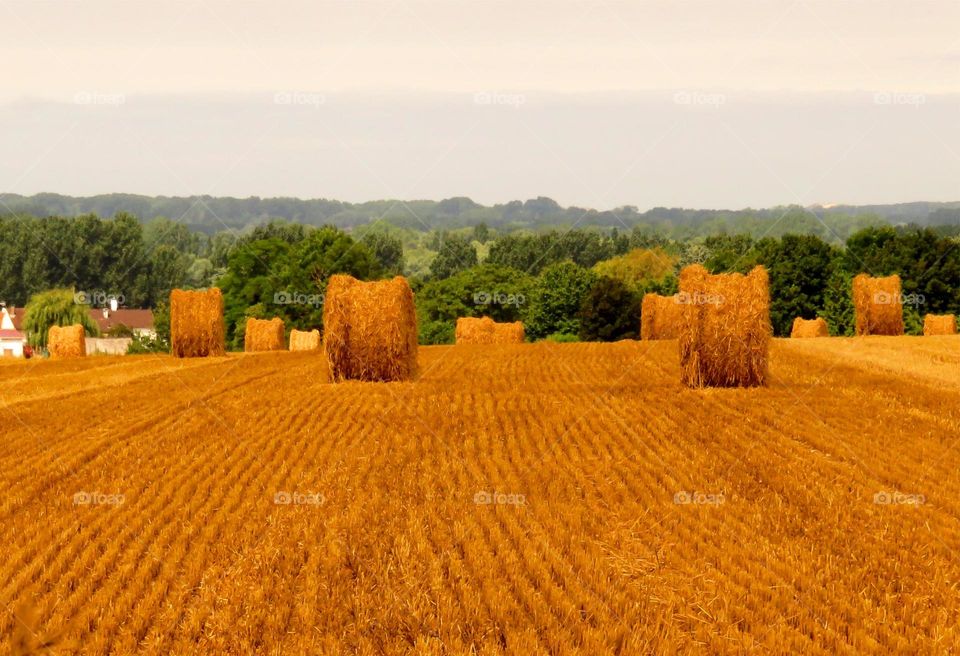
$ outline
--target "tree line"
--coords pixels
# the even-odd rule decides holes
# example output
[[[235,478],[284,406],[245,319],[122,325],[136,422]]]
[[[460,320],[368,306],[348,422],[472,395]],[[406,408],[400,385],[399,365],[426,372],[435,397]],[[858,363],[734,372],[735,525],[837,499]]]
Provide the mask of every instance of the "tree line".
[[[196,232],[212,235],[223,230],[242,231],[275,219],[314,226],[331,225],[349,230],[379,219],[398,227],[420,231],[464,228],[483,223],[500,230],[559,228],[582,226],[633,228],[636,224],[672,238],[702,237],[720,232],[780,236],[786,231],[817,234],[826,239],[845,239],[853,232],[867,226],[912,223],[920,225],[958,225],[960,203],[935,203],[923,202],[892,205],[816,207],[787,206],[756,209],[724,210],[657,207],[644,211],[628,205],[606,210],[561,205],[547,196],[486,206],[466,197],[411,201],[385,200],[351,203],[328,199],[266,198],[255,197],[241,198],[201,196],[181,197],[158,197],[130,194],[107,194],[88,197],[75,197],[48,193],[31,196],[0,194],[0,211],[37,217],[132,214],[147,222],[159,217],[168,217]]]
[[[241,349],[246,318],[280,316],[289,328],[320,327],[326,282],[333,273],[347,273],[364,280],[407,274],[416,293],[421,342],[451,343],[456,319],[462,316],[490,316],[499,321],[523,321],[531,338],[602,340],[636,338],[639,333],[639,304],[644,292],[675,293],[681,267],[700,262],[713,272],[745,272],[760,263],[770,271],[771,317],[776,335],[787,335],[794,317],[825,317],[834,334],[852,334],[854,319],[849,285],[855,274],[902,275],[907,332],[920,332],[924,313],[960,313],[960,245],[957,238],[932,228],[872,226],[856,231],[841,243],[811,233],[767,236],[721,233],[702,238],[673,239],[644,227],[507,232],[481,224],[465,229],[434,232],[420,236],[412,249],[398,229],[379,224],[349,233],[332,226],[315,227],[274,221],[239,234],[224,231],[208,236],[164,218],[142,224],[131,215],[122,213],[109,220],[90,215],[73,218],[8,217],[0,219],[0,248],[8,249],[0,264],[0,300],[19,305],[37,293],[57,287],[96,293],[101,300],[117,295],[127,307],[154,307],[164,322],[170,289],[218,286],[224,291],[228,345]],[[426,258],[410,272],[413,255]]]

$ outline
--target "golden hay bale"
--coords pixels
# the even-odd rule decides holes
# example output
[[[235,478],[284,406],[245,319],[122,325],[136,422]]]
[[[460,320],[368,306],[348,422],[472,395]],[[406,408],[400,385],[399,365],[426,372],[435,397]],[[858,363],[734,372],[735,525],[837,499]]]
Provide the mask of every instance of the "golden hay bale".
[[[765,385],[768,372],[768,351],[772,328],[769,315],[769,291],[768,274],[762,266],[757,266],[746,276],[737,273],[712,275],[701,265],[691,265],[681,271],[679,302],[682,307],[679,335],[679,345],[682,382],[691,387],[744,387]]]
[[[825,337],[829,336],[829,331],[827,323],[823,318],[819,317],[809,320],[800,317],[796,317],[793,323],[791,333],[791,338],[808,338]]]
[[[927,336],[936,335],[952,335],[957,334],[957,329],[956,318],[954,314],[938,315],[926,314],[924,320],[923,331],[923,335]]]
[[[197,291],[172,290],[170,297],[170,321],[171,353],[177,357],[199,357],[225,355],[224,305],[221,291],[217,288],[210,289]]]
[[[641,308],[641,321],[640,328],[641,340],[674,339],[678,337],[682,306],[678,301],[678,295],[668,296],[651,293],[646,293],[643,298]]]
[[[74,324],[69,326],[51,326],[48,331],[47,346],[51,359],[68,359],[86,356],[85,330],[81,324]]]
[[[326,291],[323,316],[324,328],[324,349],[330,369],[331,379],[336,382],[347,380],[380,381],[400,381],[413,379],[417,372],[417,324],[413,294],[405,278],[398,276],[391,280],[368,282],[361,282],[348,275],[335,275],[330,278]]]
[[[252,318],[248,318],[245,328],[244,339],[244,352],[251,352],[284,350],[284,323],[282,319],[275,317],[269,320]]]
[[[289,343],[289,351],[302,351],[319,350],[321,346],[321,336],[319,330],[315,329],[310,331],[301,331],[296,329],[292,329],[290,334]]]
[[[513,343],[523,343],[525,339],[525,330],[522,322],[505,322],[499,323],[488,317],[477,318],[467,317],[462,317],[457,319],[455,335],[457,344],[490,344]]]
[[[855,310],[855,321],[856,335],[904,335],[904,330],[901,291],[901,281],[898,275],[874,278],[864,274],[860,274],[853,278],[852,293]]]

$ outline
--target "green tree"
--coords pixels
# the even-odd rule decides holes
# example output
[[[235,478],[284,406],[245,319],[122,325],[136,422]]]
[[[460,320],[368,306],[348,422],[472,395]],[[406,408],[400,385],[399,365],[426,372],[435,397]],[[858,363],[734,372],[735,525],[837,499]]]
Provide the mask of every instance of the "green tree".
[[[53,326],[68,326],[76,324],[82,325],[88,335],[94,336],[99,335],[99,328],[91,316],[87,305],[79,302],[74,289],[60,288],[34,294],[26,304],[23,328],[27,333],[29,345],[45,349],[49,328]]]
[[[490,232],[489,228],[485,222],[482,222],[473,227],[473,240],[485,245],[490,238]]]
[[[709,254],[703,265],[713,273],[739,272],[746,273],[756,264],[755,258],[751,253],[755,242],[749,234],[731,235],[722,234],[708,237],[704,240],[704,246]]]
[[[567,261],[554,264],[543,270],[534,287],[527,322],[527,334],[534,338],[542,338],[555,333],[578,335],[580,331],[580,320],[578,314],[584,299],[597,277],[595,273],[572,262]]]
[[[379,263],[383,275],[388,276],[400,275],[404,268],[404,257],[403,244],[400,238],[384,231],[372,231],[363,235],[361,241],[374,256]]]
[[[855,331],[855,316],[852,298],[852,275],[842,267],[839,257],[831,270],[824,293],[823,308],[820,314],[827,323],[832,336],[852,336]]]
[[[477,265],[478,261],[476,250],[469,239],[448,233],[444,233],[440,236],[438,252],[430,267],[431,275],[437,279],[447,278],[459,272]]]
[[[774,333],[779,336],[789,335],[795,317],[810,319],[817,317],[824,305],[824,295],[836,254],[831,246],[815,235],[788,235],[778,239],[763,239],[755,244],[757,262],[764,265],[768,271],[770,283],[770,313]]]
[[[628,286],[618,279],[602,276],[595,281],[583,299],[578,316],[580,321],[579,338],[583,341],[612,341],[637,338],[640,318],[640,298]]]

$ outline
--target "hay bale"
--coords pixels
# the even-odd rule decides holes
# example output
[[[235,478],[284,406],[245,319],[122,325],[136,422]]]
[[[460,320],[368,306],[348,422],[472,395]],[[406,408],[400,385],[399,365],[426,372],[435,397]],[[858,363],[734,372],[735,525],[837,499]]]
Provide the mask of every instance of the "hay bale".
[[[244,352],[251,352],[284,350],[284,323],[282,319],[275,317],[269,320],[252,318],[248,318],[245,329],[244,338]]]
[[[324,328],[324,349],[330,369],[331,379],[336,382],[347,380],[380,381],[401,381],[413,379],[417,372],[417,324],[413,294],[405,278],[398,276],[391,280],[368,282],[361,282],[348,275],[335,275],[330,278],[326,291],[323,316]]]
[[[823,318],[819,317],[809,320],[800,317],[796,317],[793,323],[791,333],[791,338],[808,338],[825,337],[829,336],[829,331],[827,323]]]
[[[646,293],[643,298],[641,306],[641,319],[640,330],[641,340],[675,339],[678,337],[682,306],[678,301],[679,295],[667,296],[651,293]]]
[[[761,266],[755,267],[749,275],[731,274],[712,275],[701,265],[691,265],[681,271],[679,302],[682,308],[679,335],[681,382],[691,387],[744,387],[765,385],[768,372],[768,349],[772,330],[769,315],[769,287],[767,271]]]
[[[525,330],[522,322],[503,322],[499,323],[488,317],[477,318],[467,317],[462,317],[457,319],[455,335],[457,344],[489,344],[512,343],[523,343],[525,339]]]
[[[196,291],[172,290],[170,297],[170,321],[171,353],[177,357],[198,357],[225,355],[225,339],[223,299],[220,289],[211,288],[207,290]]]
[[[864,274],[860,274],[853,278],[852,293],[855,310],[855,320],[856,336],[875,335],[904,335],[904,324],[902,306],[901,281],[898,275],[874,278]]]
[[[953,335],[957,334],[956,316],[952,314],[940,315],[926,314],[924,319],[923,332],[923,336],[940,335]]]
[[[301,331],[293,328],[290,333],[289,346],[289,351],[302,351],[319,350],[321,346],[321,336],[319,330],[315,329],[308,331]]]
[[[47,348],[51,359],[70,359],[86,356],[85,330],[81,324],[74,324],[69,326],[51,326],[48,331]]]

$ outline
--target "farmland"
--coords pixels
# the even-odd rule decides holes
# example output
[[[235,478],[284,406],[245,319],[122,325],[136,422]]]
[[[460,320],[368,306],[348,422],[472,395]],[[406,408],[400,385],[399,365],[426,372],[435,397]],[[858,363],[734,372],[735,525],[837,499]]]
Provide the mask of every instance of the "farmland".
[[[150,355],[0,363],[0,544],[0,652],[38,650],[41,641],[53,641],[55,653],[361,653],[837,653],[944,652],[960,648],[960,345],[954,336],[773,340],[767,388],[692,390],[681,386],[676,341],[422,347],[420,380],[413,383],[329,383],[321,354],[274,352],[189,360]]]

